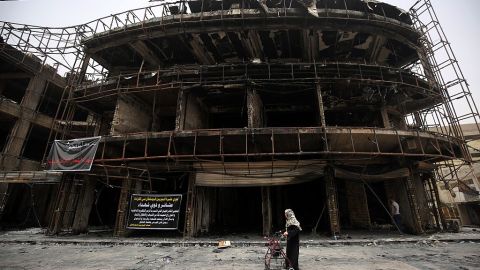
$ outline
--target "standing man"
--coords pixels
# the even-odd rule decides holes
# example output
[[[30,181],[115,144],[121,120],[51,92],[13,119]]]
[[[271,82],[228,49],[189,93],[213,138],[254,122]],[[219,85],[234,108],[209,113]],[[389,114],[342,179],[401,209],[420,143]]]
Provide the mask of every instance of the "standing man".
[[[390,204],[391,214],[396,225],[400,232],[401,233],[403,233],[403,227],[400,212],[399,205],[395,200],[391,198],[390,200]]]

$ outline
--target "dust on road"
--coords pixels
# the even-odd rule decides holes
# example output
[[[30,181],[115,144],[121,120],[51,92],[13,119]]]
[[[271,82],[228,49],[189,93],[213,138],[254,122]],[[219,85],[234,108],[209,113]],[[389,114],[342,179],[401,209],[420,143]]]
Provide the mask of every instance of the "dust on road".
[[[136,245],[76,245],[40,244],[40,245],[4,243],[0,245],[0,269],[143,269],[226,269],[264,269],[263,260],[266,248],[257,246],[232,247],[220,250],[213,246],[163,247]],[[300,252],[300,266],[302,270],[313,269],[442,269],[480,269],[480,244],[471,242],[455,243],[449,243],[436,241],[431,243],[422,242],[405,244],[351,246],[337,245],[324,247],[320,246],[302,246]]]

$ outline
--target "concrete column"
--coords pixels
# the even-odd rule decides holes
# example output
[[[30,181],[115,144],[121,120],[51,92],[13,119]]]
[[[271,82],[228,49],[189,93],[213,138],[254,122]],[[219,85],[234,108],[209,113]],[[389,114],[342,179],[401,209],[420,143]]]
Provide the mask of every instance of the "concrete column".
[[[338,199],[335,182],[334,177],[334,170],[328,167],[325,171],[325,184],[326,190],[327,208],[329,216],[330,227],[330,231],[332,235],[338,235],[340,232],[340,223],[338,209]]]
[[[248,88],[247,93],[247,100],[248,122],[248,127],[251,128],[256,128],[263,127],[265,123],[264,118],[263,102],[262,101],[260,97],[256,91]]]
[[[58,234],[64,226],[65,222],[64,221],[65,215],[68,209],[69,203],[72,201],[70,197],[73,197],[72,192],[75,188],[74,179],[74,174],[70,174],[66,175],[63,175],[58,191],[57,198],[53,204],[52,215],[51,221],[50,221],[47,233],[49,235]]]
[[[126,220],[128,216],[127,210],[130,197],[130,189],[132,185],[132,179],[127,176],[125,179],[123,179],[118,205],[116,218],[114,232],[114,236],[119,237],[124,237],[128,235],[128,231],[126,227]]]
[[[151,129],[153,132],[161,130],[162,127],[160,126],[161,120],[160,122],[160,118],[158,115],[159,111],[161,111],[162,107],[157,105],[157,92],[154,92],[153,95],[154,95],[153,99],[152,110],[152,120]]]
[[[351,181],[345,181],[345,185],[347,196],[347,201],[349,212],[351,225],[358,228],[363,228],[368,229],[371,227],[370,220],[367,198],[364,185],[365,184]]]
[[[78,83],[82,83],[83,82],[85,78],[84,78],[86,74],[88,67],[89,62],[90,60],[90,56],[89,54],[85,54],[79,76],[78,81]],[[76,83],[75,81],[74,83]]]
[[[185,119],[187,95],[186,91],[182,89],[180,89],[178,93],[177,102],[176,116],[175,123],[175,131],[180,131],[184,130],[185,123]]]
[[[261,187],[262,203],[262,212],[263,232],[263,236],[267,236],[271,234],[272,222],[272,213],[271,200],[271,196],[270,187]]]
[[[69,229],[74,227],[80,212],[85,210],[81,205],[84,198],[84,186],[80,186],[74,183],[73,176],[63,177],[61,185],[38,185],[34,186],[35,190],[35,195],[34,193],[36,211],[41,224],[44,224],[48,225],[48,229],[47,234],[51,235],[59,233],[63,229]],[[85,222],[88,224],[88,216]],[[22,196],[26,198],[30,196]],[[21,196],[26,194],[22,193]]]
[[[422,226],[424,226],[428,224],[435,225],[435,218],[432,214],[432,206],[428,206],[428,201],[426,195],[426,191],[424,183],[424,180],[422,180],[420,174],[415,170],[412,176],[413,183],[415,190],[416,203],[418,203],[419,207],[419,216]]]
[[[391,126],[389,117],[387,109],[384,107],[382,107],[380,111],[381,113],[383,124],[385,128],[390,128],[393,126]]]
[[[420,205],[418,195],[417,188],[415,182],[416,176],[418,173],[410,167],[410,174],[404,182],[406,187],[407,195],[408,200],[413,221],[413,231],[415,234],[419,234],[423,233],[421,214],[419,206]]]
[[[446,223],[445,221],[445,217],[441,207],[441,202],[438,189],[438,186],[436,182],[435,176],[432,172],[431,176],[428,181],[432,192],[433,192],[435,199],[438,213],[438,217],[440,222],[440,224],[439,224],[442,229],[445,228]]]
[[[213,188],[209,187],[195,187],[195,194],[194,198],[195,202],[194,207],[194,211],[192,228],[192,235],[197,235],[200,233],[208,233],[210,229],[210,225],[215,214],[212,210],[213,208],[214,198],[212,197],[213,193]]]
[[[321,87],[319,83],[320,82],[316,82],[316,93],[318,105],[319,113],[319,123],[322,127],[326,127],[326,121],[325,117],[324,108],[323,99],[321,91]]]
[[[192,237],[195,236],[195,230],[194,221],[196,213],[195,204],[196,196],[196,188],[195,186],[196,174],[193,172],[189,174],[188,187],[186,202],[185,224],[184,231],[184,236],[188,237]]]
[[[95,200],[95,193],[96,179],[91,177],[87,177],[84,181],[80,195],[81,196],[78,202],[76,207],[75,216],[72,228],[73,233],[76,234],[84,233],[88,231],[88,226],[89,218],[93,204]]]
[[[22,108],[25,108],[11,130],[6,143],[1,160],[1,164],[0,168],[3,170],[20,170],[20,158],[24,145],[26,142],[31,123],[30,121],[35,117],[34,113],[38,106],[43,92],[45,88],[46,81],[38,75],[30,79],[29,83],[25,91],[25,94],[20,104]],[[8,184],[0,184],[0,218],[1,220],[8,198],[8,191],[9,189]]]
[[[72,228],[74,220],[78,202],[80,197],[81,186],[78,184],[76,179],[74,178],[71,186],[70,189],[67,194],[68,198],[66,200],[66,207],[64,211],[62,223],[61,224],[62,228]]]
[[[18,170],[19,159],[31,125],[31,120],[35,117],[34,113],[38,106],[46,84],[45,80],[39,76],[35,76],[30,80],[20,106],[25,109],[17,120],[11,131],[4,149],[4,156],[2,164],[3,170]]]

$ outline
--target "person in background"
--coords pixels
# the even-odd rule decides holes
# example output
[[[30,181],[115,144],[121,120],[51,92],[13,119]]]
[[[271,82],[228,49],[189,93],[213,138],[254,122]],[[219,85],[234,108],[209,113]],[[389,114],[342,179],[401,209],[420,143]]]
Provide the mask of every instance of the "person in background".
[[[391,214],[395,223],[395,224],[400,231],[400,233],[403,233],[403,228],[402,221],[400,213],[399,205],[395,200],[391,198],[390,201],[390,208]]]
[[[286,255],[291,265],[288,265],[287,259],[285,265],[290,267],[296,270],[298,270],[299,244],[299,233],[302,229],[299,222],[296,218],[294,212],[290,209],[285,209],[286,226],[285,224],[286,230],[284,235],[287,239]]]

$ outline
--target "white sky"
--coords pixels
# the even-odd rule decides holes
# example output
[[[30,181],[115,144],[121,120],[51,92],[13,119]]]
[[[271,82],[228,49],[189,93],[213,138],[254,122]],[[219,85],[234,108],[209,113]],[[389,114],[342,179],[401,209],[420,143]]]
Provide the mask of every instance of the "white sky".
[[[101,17],[131,9],[142,7],[158,3],[150,3],[146,0],[25,0],[21,1],[0,1],[0,20],[25,24],[58,27],[82,24]],[[480,10],[480,0],[431,0],[441,23],[450,42],[474,96],[475,103],[480,107],[480,75],[477,68],[480,63],[480,18],[478,14]],[[408,10],[417,0],[383,0],[406,10]]]

